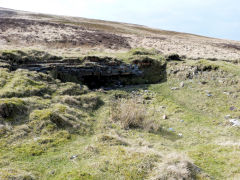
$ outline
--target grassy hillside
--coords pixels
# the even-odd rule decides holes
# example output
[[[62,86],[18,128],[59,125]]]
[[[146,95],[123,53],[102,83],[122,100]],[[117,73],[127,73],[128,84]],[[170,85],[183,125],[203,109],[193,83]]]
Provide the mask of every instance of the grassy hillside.
[[[240,59],[240,43],[236,41],[226,40],[207,37],[191,34],[159,29],[155,29],[148,27],[134,24],[106,21],[76,17],[59,16],[26,12],[0,8],[0,50],[9,49],[34,49],[51,52],[60,55],[77,56],[80,54],[85,54],[98,51],[101,52],[126,52],[133,48],[138,48],[143,47],[149,49],[154,48],[166,55],[174,53],[193,59],[207,58],[232,61]]]
[[[0,8],[0,180],[110,180],[114,179],[123,180],[171,180],[240,179],[240,103],[239,98],[240,88],[240,42],[217,39],[188,34],[156,29],[138,25],[73,17],[58,16],[17,11]]]
[[[116,88],[107,88],[89,89],[80,82],[63,82],[49,74],[21,69],[11,71],[5,67],[0,69],[0,179],[125,179],[227,179],[238,179],[240,175],[240,144],[239,139],[240,135],[239,126],[233,124],[231,119],[239,120],[239,73],[240,68],[238,62],[232,63],[223,61],[197,60],[185,59],[176,55],[167,56],[161,55],[156,50],[136,49],[125,53],[95,53],[96,56],[103,56],[115,57],[126,63],[141,62],[147,58],[154,59],[155,63],[150,69],[143,69],[145,76],[131,79],[130,84]],[[19,53],[13,58],[5,58],[4,63],[8,63],[16,59],[22,61],[23,57],[28,61],[30,56],[29,52]],[[166,63],[165,69],[159,69],[155,62]],[[12,53],[17,53],[4,51],[1,56]],[[160,71],[165,71],[162,77]]]

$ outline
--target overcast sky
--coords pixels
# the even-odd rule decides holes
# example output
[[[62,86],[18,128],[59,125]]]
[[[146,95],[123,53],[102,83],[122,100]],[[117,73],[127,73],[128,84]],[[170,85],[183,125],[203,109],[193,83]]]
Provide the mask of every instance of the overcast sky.
[[[76,16],[90,18],[107,20],[125,22],[150,26],[156,28],[185,32],[202,35],[221,38],[225,39],[240,40],[240,0],[0,0],[0,7],[12,8],[13,9],[30,11],[62,15]]]

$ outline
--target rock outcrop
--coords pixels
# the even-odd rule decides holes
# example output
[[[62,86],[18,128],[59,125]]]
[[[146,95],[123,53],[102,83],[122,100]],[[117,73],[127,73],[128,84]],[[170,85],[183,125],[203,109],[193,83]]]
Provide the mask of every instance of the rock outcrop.
[[[59,79],[63,81],[67,81],[71,80],[83,82],[88,85],[92,88],[99,86],[97,81],[100,81],[103,86],[107,84],[116,84],[120,85],[119,77],[126,77],[141,76],[142,72],[137,64],[127,64],[122,61],[115,58],[109,57],[87,56],[83,58],[63,58],[55,56],[45,55],[40,57],[35,55],[33,59],[31,56],[18,56],[19,52],[16,53],[18,54],[4,53],[0,57],[0,67],[5,68],[12,70],[23,69],[27,69],[31,71],[35,71],[45,73],[51,73],[54,77]]]

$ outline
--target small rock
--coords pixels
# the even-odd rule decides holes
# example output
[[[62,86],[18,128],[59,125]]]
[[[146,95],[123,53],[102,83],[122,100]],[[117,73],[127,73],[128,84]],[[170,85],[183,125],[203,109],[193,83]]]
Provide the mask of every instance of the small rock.
[[[235,99],[239,97],[238,95],[234,95],[233,98]]]
[[[45,99],[48,99],[52,97],[48,94],[46,94],[42,97]]]
[[[104,92],[104,89],[102,88],[100,88],[95,91],[99,92]]]
[[[184,122],[184,120],[180,120],[180,122]]]
[[[163,115],[163,117],[162,117],[164,120],[167,119],[167,115]]]
[[[232,106],[228,109],[230,109],[232,111],[236,109],[236,107]]]
[[[183,80],[180,84],[180,87],[183,88],[185,84],[184,84]]]
[[[71,160],[75,159],[79,156],[78,155],[74,155],[70,157]]]
[[[179,133],[178,136],[181,137],[184,135],[181,133]]]
[[[179,88],[177,87],[172,87],[171,90],[179,90]]]
[[[208,92],[207,96],[210,97],[213,95],[209,93]]]
[[[54,170],[53,170],[49,173],[52,175],[53,175],[57,172]]]
[[[223,94],[230,95],[230,93],[228,92],[223,92]]]
[[[235,119],[230,119],[229,121],[232,125],[233,126],[240,126],[240,121]]]
[[[231,118],[231,115],[227,115],[226,114],[225,119],[227,119]]]
[[[204,85],[207,84],[207,83],[208,82],[204,81],[199,82]]]

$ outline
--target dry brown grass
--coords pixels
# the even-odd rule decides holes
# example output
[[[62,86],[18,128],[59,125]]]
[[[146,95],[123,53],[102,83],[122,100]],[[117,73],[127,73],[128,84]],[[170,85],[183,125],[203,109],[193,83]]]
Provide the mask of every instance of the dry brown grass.
[[[144,101],[142,97],[133,97],[129,99],[127,99],[123,98],[112,101],[110,112],[111,116],[110,115],[112,122],[117,122],[121,124],[122,128],[127,129],[134,129],[136,128],[143,129],[149,132],[155,132],[159,130],[160,125],[155,122],[150,116],[146,107],[143,103]]]
[[[141,100],[142,99],[134,97],[136,98],[128,99],[118,99],[114,101],[113,102],[111,108],[111,119],[115,122],[120,122],[124,129],[135,128],[143,128],[144,126],[144,122],[146,119],[146,111],[142,103],[141,104]]]
[[[163,158],[163,162],[158,165],[155,169],[155,175],[148,179],[155,180],[186,180],[205,179],[210,179],[210,177],[202,172],[200,168],[199,168],[194,164],[191,161],[188,157],[182,154],[172,153],[167,155]]]

